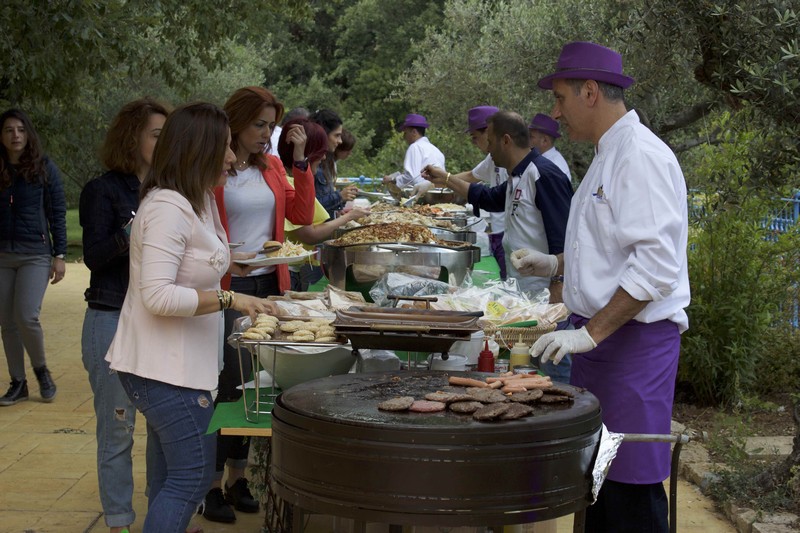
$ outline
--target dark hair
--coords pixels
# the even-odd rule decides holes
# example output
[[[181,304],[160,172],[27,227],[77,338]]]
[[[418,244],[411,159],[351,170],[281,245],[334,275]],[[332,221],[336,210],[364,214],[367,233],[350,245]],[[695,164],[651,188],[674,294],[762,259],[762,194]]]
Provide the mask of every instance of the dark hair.
[[[327,136],[323,128],[319,125],[306,118],[297,118],[287,122],[283,127],[278,143],[277,149],[281,160],[286,169],[291,169],[294,160],[293,155],[294,145],[286,140],[288,133],[292,126],[299,124],[304,128],[307,138],[304,152],[304,156],[308,158],[311,163],[322,159],[327,152],[328,141]]]
[[[426,128],[420,127],[410,127],[410,128],[415,130],[419,133],[421,137],[424,137],[426,134]]]
[[[291,120],[298,118],[309,118],[311,114],[309,110],[303,107],[295,107],[286,113],[283,118],[281,122],[281,126],[283,127],[283,125]]]
[[[518,114],[510,111],[503,111],[501,110],[487,119],[487,125],[493,125],[494,134],[498,137],[505,135],[509,135],[515,146],[519,148],[529,148],[529,132],[526,121]]]
[[[129,174],[135,174],[137,169],[137,155],[140,137],[150,117],[155,114],[160,114],[167,118],[169,111],[166,106],[149,97],[145,97],[126,103],[119,111],[112,121],[100,151],[100,157],[103,164],[107,169]]]
[[[155,147],[150,171],[141,185],[140,199],[143,199],[150,190],[156,187],[176,191],[187,199],[199,217],[202,213],[205,195],[218,183],[228,146],[229,129],[227,116],[223,110],[213,104],[200,102],[180,106],[168,116]]]
[[[342,131],[341,144],[335,149],[335,153],[354,150],[353,149],[356,143],[356,138],[349,130],[343,129]]]
[[[324,128],[326,134],[328,134],[344,123],[337,113],[329,109],[320,109],[313,113],[309,118],[314,122],[318,124]]]
[[[22,122],[27,136],[27,141],[15,170],[29,183],[45,183],[47,178],[45,170],[44,156],[39,138],[33,125],[27,114],[20,110],[12,108],[5,111],[0,117],[0,128],[4,128],[7,120],[16,119]],[[8,187],[12,184],[11,162],[5,146],[0,143],[0,190]]]
[[[274,107],[276,112],[276,122],[280,122],[284,112],[284,105],[277,100],[273,93],[263,87],[255,86],[247,86],[234,92],[224,105],[224,109],[229,118],[232,138],[231,147],[235,154],[238,148],[238,135],[255,121],[265,107]],[[268,168],[267,159],[261,154],[249,154],[248,163],[257,167],[262,170]]]
[[[603,95],[605,99],[611,102],[622,101],[624,102],[624,88],[604,82],[597,81],[595,80],[598,85],[600,91]],[[575,94],[578,95],[587,80],[583,79],[566,79],[569,86],[571,86]]]

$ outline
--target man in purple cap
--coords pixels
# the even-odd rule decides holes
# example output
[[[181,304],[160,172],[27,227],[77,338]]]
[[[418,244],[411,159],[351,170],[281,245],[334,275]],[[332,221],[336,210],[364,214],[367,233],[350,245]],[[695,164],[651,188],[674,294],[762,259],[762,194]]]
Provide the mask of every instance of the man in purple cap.
[[[540,113],[534,116],[528,127],[529,131],[530,147],[535,148],[545,157],[554,162],[562,171],[571,182],[571,173],[564,157],[557,149],[554,144],[556,139],[560,138],[559,127],[558,122],[547,115]]]
[[[495,106],[475,106],[468,111],[468,126],[465,132],[469,134],[473,144],[487,156],[473,170],[451,175],[451,179],[456,179],[471,183],[483,182],[492,187],[500,185],[506,182],[508,177],[506,169],[496,166],[493,161],[488,148],[487,119],[500,110]],[[491,251],[498,264],[501,279],[505,281],[507,274],[505,252],[502,244],[505,226],[505,214],[501,212],[489,212],[489,221],[490,227],[488,233]],[[448,174],[443,168],[428,165],[423,172],[423,176],[429,176],[440,179],[443,184]]]
[[[563,353],[573,353],[572,384],[585,387],[599,398],[606,427],[617,433],[669,434],[681,335],[689,327],[685,309],[691,301],[686,257],[688,226],[685,180],[678,162],[671,150],[639,121],[636,111],[627,111],[622,92],[635,81],[622,73],[622,57],[612,50],[593,43],[577,42],[564,45],[555,72],[538,81],[540,88],[552,90],[556,100],[552,113],[572,139],[594,143],[595,158],[574,196],[566,232],[565,253],[551,256],[532,249],[511,258],[522,273],[564,275],[564,299],[576,330],[554,332],[542,336],[531,349],[532,355],[559,361]],[[587,509],[586,531],[667,531],[667,501],[662,482],[670,474],[670,446],[666,443],[622,443],[595,504]]]
[[[412,113],[407,115],[404,121],[398,129],[402,131],[404,139],[409,145],[405,155],[403,174],[396,178],[395,183],[399,188],[410,187],[414,188],[413,194],[422,194],[433,185],[421,176],[422,170],[428,165],[434,165],[445,169],[445,157],[441,151],[429,141],[426,135],[426,130],[429,126],[425,117],[421,115]]]

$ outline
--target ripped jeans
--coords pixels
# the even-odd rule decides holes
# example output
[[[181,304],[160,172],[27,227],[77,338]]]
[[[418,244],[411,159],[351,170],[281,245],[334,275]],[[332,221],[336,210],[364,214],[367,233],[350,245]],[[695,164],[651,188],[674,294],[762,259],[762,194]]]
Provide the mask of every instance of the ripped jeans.
[[[210,391],[197,390],[178,386],[124,372],[118,372],[120,382],[138,411],[142,413],[147,423],[148,440],[147,445],[147,479],[149,484],[148,509],[142,531],[149,533],[183,533],[210,487],[215,467],[216,433],[206,434],[214,409]]]
[[[100,499],[107,527],[118,527],[133,524],[135,517],[132,502],[133,488],[132,458],[131,454],[136,411],[121,384],[116,373],[111,371],[105,357],[117,328],[120,311],[98,310],[88,308],[85,314],[82,335],[82,361],[87,371],[94,398],[94,408],[96,416],[97,470]]]

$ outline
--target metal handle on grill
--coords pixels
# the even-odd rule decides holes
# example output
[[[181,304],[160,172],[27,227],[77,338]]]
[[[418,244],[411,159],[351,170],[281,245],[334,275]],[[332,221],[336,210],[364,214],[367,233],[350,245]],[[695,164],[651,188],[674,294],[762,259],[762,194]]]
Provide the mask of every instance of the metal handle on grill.
[[[370,325],[370,329],[376,331],[384,331],[407,332],[428,333],[431,328],[427,325],[394,324],[386,324],[374,323]]]

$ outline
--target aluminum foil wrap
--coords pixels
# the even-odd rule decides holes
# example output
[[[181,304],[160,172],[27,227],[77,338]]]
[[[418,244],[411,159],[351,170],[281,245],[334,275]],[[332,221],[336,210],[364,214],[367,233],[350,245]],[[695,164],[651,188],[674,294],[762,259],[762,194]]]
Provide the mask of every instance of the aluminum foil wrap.
[[[603,424],[597,456],[592,474],[593,478],[592,495],[592,503],[596,502],[601,487],[606,477],[612,461],[615,457],[624,437],[623,433],[615,433],[608,431],[605,425]]]

